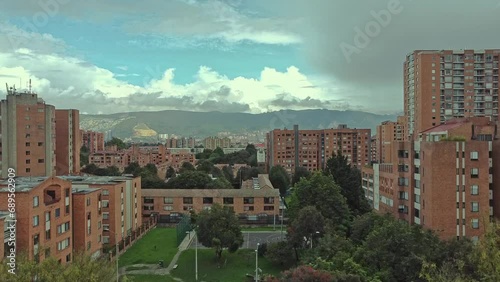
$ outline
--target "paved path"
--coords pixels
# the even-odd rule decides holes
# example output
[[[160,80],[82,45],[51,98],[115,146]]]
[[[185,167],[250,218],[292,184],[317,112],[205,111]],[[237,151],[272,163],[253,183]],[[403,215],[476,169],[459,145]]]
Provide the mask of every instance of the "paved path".
[[[188,248],[192,241],[194,237],[194,230],[187,236],[186,236],[179,246],[178,251],[173,258],[167,268],[163,268],[156,264],[137,264],[133,265],[125,266],[119,269],[120,276],[128,274],[132,275],[135,274],[142,274],[165,275],[169,275],[171,270],[174,268],[181,253]],[[127,269],[132,267],[143,268],[141,269],[127,271]],[[176,278],[177,277],[172,277],[174,280],[182,282],[182,279]]]

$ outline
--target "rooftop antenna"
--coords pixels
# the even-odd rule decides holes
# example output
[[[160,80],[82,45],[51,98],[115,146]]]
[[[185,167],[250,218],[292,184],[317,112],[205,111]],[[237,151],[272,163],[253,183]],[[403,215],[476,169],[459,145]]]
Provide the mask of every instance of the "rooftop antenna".
[[[32,89],[31,78],[29,80],[29,93],[32,93]]]
[[[6,86],[7,94],[11,93],[10,92],[8,87],[8,83],[6,83]]]

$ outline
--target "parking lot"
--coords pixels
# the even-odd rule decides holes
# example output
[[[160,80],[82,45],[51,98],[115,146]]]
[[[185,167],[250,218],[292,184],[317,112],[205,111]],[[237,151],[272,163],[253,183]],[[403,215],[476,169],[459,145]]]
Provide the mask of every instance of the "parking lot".
[[[282,240],[285,240],[286,232],[281,233],[280,231],[243,231],[244,242],[241,248],[248,249],[256,249],[258,243],[267,243],[278,242]],[[193,240],[190,246],[191,249],[194,249],[196,246],[196,242]],[[198,243],[198,248],[201,249],[207,248]]]

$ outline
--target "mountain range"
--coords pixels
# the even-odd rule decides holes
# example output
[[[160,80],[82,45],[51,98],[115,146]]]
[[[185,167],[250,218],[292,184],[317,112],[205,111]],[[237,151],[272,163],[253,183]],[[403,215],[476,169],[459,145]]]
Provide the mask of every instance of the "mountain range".
[[[254,132],[266,132],[274,129],[293,128],[293,125],[298,124],[300,129],[312,129],[335,128],[340,124],[346,124],[351,128],[370,128],[374,133],[375,127],[383,121],[396,119],[396,115],[381,115],[359,111],[315,110],[284,110],[259,114],[239,113],[205,112],[197,112],[170,110],[151,112],[134,112],[103,115],[89,115],[81,114],[80,119],[80,125],[82,129],[104,132],[111,131],[112,135],[119,138],[146,137],[151,137],[157,134],[173,134],[186,137],[191,136],[201,138],[208,136],[213,136],[220,132],[228,132],[234,134],[242,134]]]

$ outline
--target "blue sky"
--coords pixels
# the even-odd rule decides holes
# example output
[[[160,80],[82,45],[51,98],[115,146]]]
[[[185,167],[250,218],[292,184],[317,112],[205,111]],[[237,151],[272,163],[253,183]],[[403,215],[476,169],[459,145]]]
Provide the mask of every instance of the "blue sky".
[[[315,0],[314,5],[304,0],[164,0],[93,0],[87,1],[65,0],[24,0],[20,1],[3,1],[0,17],[0,82],[25,86],[30,78],[36,92],[48,102],[60,108],[76,108],[85,113],[104,113],[174,109],[199,111],[245,112],[256,113],[286,109],[312,109],[357,110],[378,113],[400,113],[403,106],[402,64],[406,54],[416,49],[500,48],[500,38],[488,35],[497,34],[499,0],[469,1],[465,0],[419,1],[404,0],[350,1]],[[359,43],[360,36],[365,36],[365,42]]]

